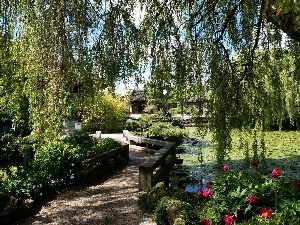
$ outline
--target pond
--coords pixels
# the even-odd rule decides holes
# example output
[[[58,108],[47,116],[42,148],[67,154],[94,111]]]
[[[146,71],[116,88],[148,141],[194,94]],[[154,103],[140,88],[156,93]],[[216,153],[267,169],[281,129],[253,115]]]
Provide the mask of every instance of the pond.
[[[193,165],[188,166],[176,165],[173,169],[170,174],[170,187],[179,188],[183,189],[188,192],[196,192],[200,189],[207,189],[206,182],[212,181],[214,168],[215,168],[215,163],[210,163],[203,165],[203,155],[208,153],[211,149],[210,145],[207,141],[203,140],[191,139],[184,139],[182,143],[177,147],[177,153],[180,153],[180,155],[186,155],[191,156],[192,163]]]
[[[202,140],[187,138],[177,147],[177,155],[183,159],[183,165],[176,165],[170,175],[170,186],[183,188],[187,191],[194,192],[200,189],[206,188],[205,183],[211,180],[218,174],[218,170],[216,166],[216,161],[213,146],[209,142]],[[266,169],[265,171],[270,173],[274,168],[280,168],[283,172],[283,176],[296,180],[300,180],[300,143],[299,132],[265,132],[265,146],[267,146],[265,154],[266,164]],[[246,165],[244,158],[244,150],[240,149],[238,141],[241,134],[239,133],[234,133],[232,143],[233,148],[229,153],[228,157],[224,163],[231,165],[232,169],[237,170],[244,169]]]

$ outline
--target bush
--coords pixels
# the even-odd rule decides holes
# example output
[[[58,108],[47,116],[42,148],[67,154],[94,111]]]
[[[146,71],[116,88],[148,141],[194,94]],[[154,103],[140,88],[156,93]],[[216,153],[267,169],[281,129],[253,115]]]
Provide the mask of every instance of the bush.
[[[78,147],[69,148],[69,146],[65,144],[62,140],[58,139],[52,142],[47,144],[43,146],[38,149],[35,155],[35,159],[34,161],[35,167],[47,174],[54,184],[61,182],[63,180],[67,181],[70,177],[73,164],[77,161],[83,159],[86,153],[82,153]]]
[[[33,159],[35,151],[35,149],[39,142],[39,140],[31,137],[21,138],[17,138],[15,137],[11,134],[6,134],[0,138],[0,167],[4,168],[8,173],[11,166],[15,166],[19,167],[21,166],[25,166],[30,163]]]
[[[165,122],[158,122],[149,127],[148,130],[143,133],[146,137],[162,140],[172,141],[177,142],[187,135],[187,133],[185,130],[178,127],[176,127],[172,126],[172,124]]]
[[[192,205],[188,202],[169,197],[163,197],[159,202],[154,211],[154,216],[155,220],[158,224],[159,225],[169,225],[173,224],[176,218],[181,218],[186,225],[197,225],[201,223],[201,222],[194,209]]]
[[[20,152],[28,157],[26,165],[21,167],[13,173],[2,176],[2,182],[0,182],[0,191],[15,197],[39,199],[52,193],[56,190],[71,185],[73,181],[71,178],[73,173],[73,167],[76,163],[80,162],[89,155],[100,153],[119,147],[121,143],[111,138],[101,139],[95,146],[88,133],[84,132],[76,132],[63,139],[58,138],[42,145],[38,140],[30,139],[26,139],[22,140],[21,144]],[[117,157],[116,162],[121,162],[122,159],[118,158]]]
[[[63,142],[68,144],[74,147],[79,147],[83,149],[92,147],[94,144],[92,137],[90,136],[88,132],[84,131],[76,131],[71,134],[63,139]]]
[[[0,140],[0,167],[2,167],[6,168],[7,171],[9,167],[13,165],[17,165],[22,159],[19,150],[19,145],[16,138],[11,134],[6,134],[2,136]]]
[[[185,222],[185,224],[210,224],[231,225],[236,224],[251,225],[264,223],[277,225],[286,224],[293,225],[300,224],[300,180],[292,180],[281,175],[281,170],[275,169],[270,173],[266,173],[264,168],[259,168],[257,163],[251,162],[251,168],[237,171],[230,170],[230,166],[226,165],[226,170],[217,175],[214,180],[203,185],[203,189],[197,191],[197,193],[184,193],[183,191],[175,189],[171,190],[161,190],[156,193],[155,188],[148,190],[140,195],[140,206],[153,212],[158,224],[168,224],[168,210],[171,206],[175,206],[177,213]]]
[[[103,134],[104,133],[111,133],[118,132],[122,131],[125,126],[126,117],[128,116],[128,107],[129,99],[121,97],[117,95],[104,91],[96,94],[95,98],[88,98],[90,97],[85,98],[84,107],[85,126],[84,126],[87,131],[93,132],[97,130],[101,130]]]
[[[121,143],[118,141],[114,139],[110,138],[106,138],[104,139],[100,139],[97,143],[92,150],[92,153],[96,154],[98,153],[102,153],[112,149],[114,149],[121,146]]]

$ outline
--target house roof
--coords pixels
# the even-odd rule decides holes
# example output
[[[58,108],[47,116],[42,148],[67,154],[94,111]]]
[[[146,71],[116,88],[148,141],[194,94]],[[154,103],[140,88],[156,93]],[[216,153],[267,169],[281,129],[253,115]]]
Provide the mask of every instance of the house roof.
[[[130,102],[136,102],[140,101],[139,102],[143,101],[144,103],[145,99],[145,96],[144,91],[139,91],[133,90],[133,92],[131,94],[130,98]]]

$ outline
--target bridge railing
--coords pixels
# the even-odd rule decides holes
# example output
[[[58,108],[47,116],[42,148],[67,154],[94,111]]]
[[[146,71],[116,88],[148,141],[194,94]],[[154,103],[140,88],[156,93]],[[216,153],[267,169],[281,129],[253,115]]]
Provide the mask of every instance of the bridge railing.
[[[176,142],[170,142],[151,139],[132,135],[128,130],[124,130],[123,135],[127,140],[129,144],[130,149],[130,145],[134,145],[138,143],[140,144],[142,143],[146,144],[146,149],[148,149],[148,145],[152,145],[161,146],[161,147],[156,153],[143,163],[139,167],[139,191],[143,191],[155,185],[159,182],[166,181],[168,178],[170,172],[174,166],[176,161]]]

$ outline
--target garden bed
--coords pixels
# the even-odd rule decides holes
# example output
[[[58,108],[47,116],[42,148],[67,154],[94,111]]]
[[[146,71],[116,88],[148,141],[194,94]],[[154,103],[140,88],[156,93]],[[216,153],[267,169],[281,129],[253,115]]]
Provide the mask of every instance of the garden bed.
[[[115,159],[122,160],[128,162],[129,158],[129,145],[127,144],[119,147],[106,152],[94,155],[89,157],[81,162],[76,164],[74,167],[74,179],[75,184],[86,184],[90,182],[94,179],[100,177],[104,175],[110,170],[116,168],[121,164],[115,161],[110,161]]]

